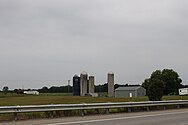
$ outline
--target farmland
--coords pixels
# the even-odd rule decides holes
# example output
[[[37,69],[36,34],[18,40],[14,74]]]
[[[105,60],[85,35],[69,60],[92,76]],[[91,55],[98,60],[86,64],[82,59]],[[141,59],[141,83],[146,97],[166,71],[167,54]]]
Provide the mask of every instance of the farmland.
[[[4,95],[5,94],[0,94],[0,106],[5,106],[24,105],[32,105],[51,104],[65,104],[84,103],[91,103],[110,102],[121,102],[140,101],[148,101],[148,97],[144,96],[146,97],[127,98],[117,98],[99,97],[86,97],[72,96],[71,94],[57,93],[48,93],[37,95],[33,95],[15,94],[10,94],[11,93]],[[188,96],[165,96],[164,95],[163,100],[188,100]]]
[[[140,101],[148,101],[148,97],[146,96],[142,97],[130,98],[118,98],[98,97],[86,97],[72,96],[72,94],[56,93],[48,93],[36,95],[29,95],[21,94],[9,93],[5,95],[5,94],[0,93],[0,106],[8,106],[27,105],[36,105],[55,104],[73,104],[78,103],[76,104],[83,103],[89,103],[116,102],[121,102]],[[20,113],[18,114],[19,120],[33,119],[44,118],[50,118],[49,112],[31,112],[27,113]],[[79,111],[75,111],[69,112],[63,111],[65,112],[57,111],[58,115],[57,115],[54,117],[70,116],[80,115]],[[188,100],[188,96],[165,96],[164,95],[163,100]],[[9,113],[11,114],[0,114],[0,122],[3,121],[12,121],[13,119],[13,114]],[[122,112],[118,109],[111,109],[110,112]],[[90,114],[94,114],[97,112],[93,110],[89,110],[88,113]],[[105,112],[102,110],[98,110],[97,113],[101,112]],[[136,109],[139,111],[142,109]]]

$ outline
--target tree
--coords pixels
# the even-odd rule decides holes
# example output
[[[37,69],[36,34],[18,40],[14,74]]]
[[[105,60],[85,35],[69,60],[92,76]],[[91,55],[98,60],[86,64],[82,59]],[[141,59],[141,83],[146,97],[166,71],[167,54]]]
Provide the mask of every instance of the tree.
[[[70,90],[69,92],[72,92],[72,86],[68,85],[70,86],[53,86],[49,88],[45,86],[38,90],[40,93],[68,93],[68,87]]]
[[[145,80],[142,85],[146,90],[147,92],[149,91],[149,87],[152,82],[151,83],[152,79],[157,79],[163,82],[164,86],[163,94],[165,95],[174,94],[178,94],[178,89],[180,88],[182,80],[179,77],[178,73],[174,71],[171,69],[164,69],[161,71],[162,70],[157,70],[152,73],[150,78],[149,79],[145,79]]]
[[[3,89],[3,93],[6,94],[7,94],[9,89],[8,86],[4,86]]]
[[[159,70],[157,70],[153,72],[152,73],[150,77],[150,78],[144,80],[143,84],[142,82],[142,87],[146,89],[146,94],[147,96],[149,92],[147,91],[149,91],[149,87],[152,82],[150,81],[153,79],[160,79],[161,81],[161,78],[162,74],[161,76],[162,72]]]
[[[108,92],[108,84],[107,83],[103,84],[102,85],[100,84],[95,86],[95,92],[100,92],[98,93],[104,92]]]
[[[43,88],[42,86],[42,89],[37,90],[41,93],[48,93],[49,90],[48,87],[44,86]]]
[[[146,89],[146,95],[148,95],[148,90],[150,83],[150,79],[145,79],[143,83],[142,82],[142,87]]]
[[[180,88],[182,80],[180,79],[178,73],[174,71],[171,69],[164,69],[162,72],[162,79],[164,82],[164,94],[167,95],[171,94],[175,95],[173,94],[178,94],[178,89]]]
[[[164,82],[162,80],[156,79],[152,78],[154,79],[150,79],[150,83],[148,89],[148,96],[150,101],[160,101],[162,99],[164,88]]]
[[[153,78],[157,79],[161,79],[162,77],[162,71],[161,70],[157,70],[153,72],[152,73],[150,78],[153,79]]]

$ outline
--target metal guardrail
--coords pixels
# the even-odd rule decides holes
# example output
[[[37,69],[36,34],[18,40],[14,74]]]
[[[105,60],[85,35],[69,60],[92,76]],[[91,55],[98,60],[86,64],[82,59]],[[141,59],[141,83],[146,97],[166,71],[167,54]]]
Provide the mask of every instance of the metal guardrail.
[[[19,106],[0,106],[0,114],[7,113],[12,113],[14,114],[14,118],[16,121],[17,117],[17,113],[32,112],[39,112],[56,111],[74,110],[81,110],[81,111],[89,109],[102,109],[119,108],[129,108],[129,111],[131,111],[130,108],[137,107],[143,107],[160,106],[177,105],[178,109],[180,105],[184,105],[188,104],[188,100],[172,100],[170,101],[154,101],[136,102],[126,102],[110,103],[112,102],[106,103],[91,103],[73,104],[60,104],[42,105],[37,105]]]

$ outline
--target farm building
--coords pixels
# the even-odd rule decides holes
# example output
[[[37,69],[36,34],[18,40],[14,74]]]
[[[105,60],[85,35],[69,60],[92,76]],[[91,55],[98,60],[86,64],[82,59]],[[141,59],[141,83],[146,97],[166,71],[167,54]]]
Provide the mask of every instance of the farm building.
[[[179,95],[188,95],[188,88],[182,88],[180,89],[179,90]]]
[[[145,96],[146,94],[146,89],[142,88],[144,87],[138,86],[129,86],[127,87],[120,87],[115,90],[115,97],[132,97]]]
[[[39,92],[37,91],[25,91],[22,93],[26,94],[35,95],[39,95]]]

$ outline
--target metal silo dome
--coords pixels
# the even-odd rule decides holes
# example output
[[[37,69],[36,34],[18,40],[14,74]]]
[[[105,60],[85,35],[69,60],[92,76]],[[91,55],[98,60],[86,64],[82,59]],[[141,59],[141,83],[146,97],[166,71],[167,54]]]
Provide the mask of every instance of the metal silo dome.
[[[76,73],[73,77],[77,78],[78,77],[79,77]]]
[[[107,73],[109,74],[115,74],[111,71],[109,72]]]
[[[83,71],[82,71],[80,75],[88,75],[87,72]]]

